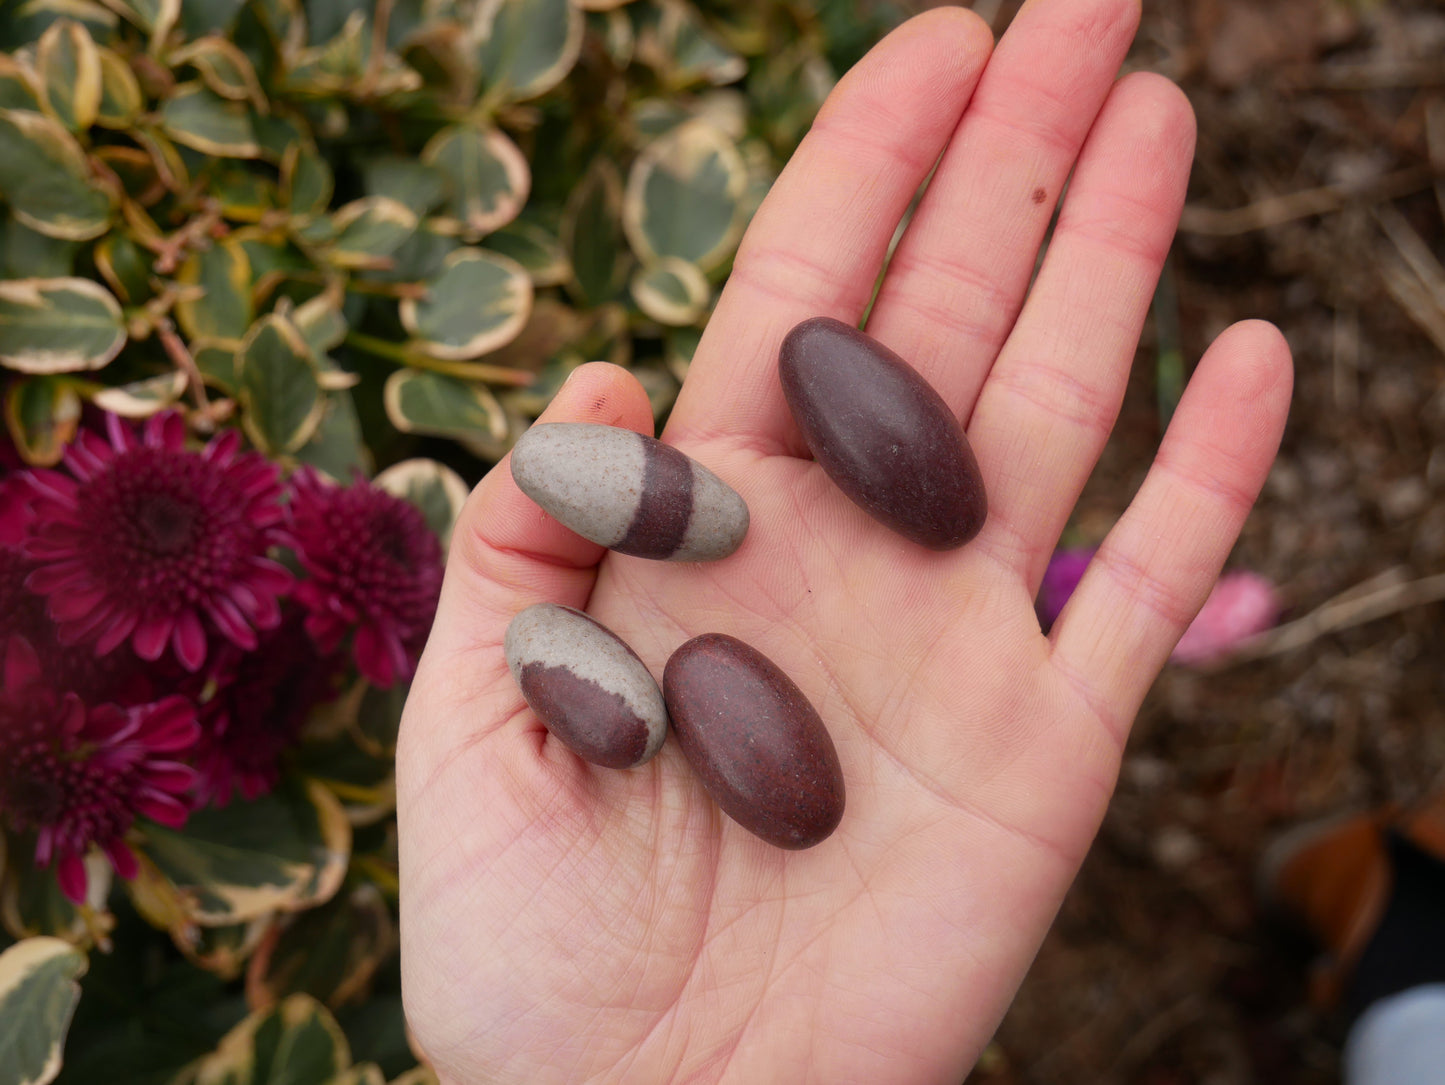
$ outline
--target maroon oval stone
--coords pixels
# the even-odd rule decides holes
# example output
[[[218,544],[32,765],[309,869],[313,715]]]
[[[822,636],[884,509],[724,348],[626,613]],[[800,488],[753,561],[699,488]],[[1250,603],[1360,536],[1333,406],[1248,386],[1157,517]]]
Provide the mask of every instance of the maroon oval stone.
[[[819,317],[798,323],[784,339],[780,352],[779,373],[785,398],[814,458],[843,493],[876,519],[908,539],[937,551],[960,547],[978,534],[986,518],[987,502],[978,465],[957,418],[935,389],[895,353],[854,327],[834,319]]]
[[[840,823],[845,803],[844,780],[835,747],[817,711],[794,682],[777,665],[748,644],[725,634],[709,633],[690,639],[673,653],[664,670],[663,692],[672,725],[683,751],[710,795],[730,818],[767,842],[785,849],[806,849],[826,839]]]

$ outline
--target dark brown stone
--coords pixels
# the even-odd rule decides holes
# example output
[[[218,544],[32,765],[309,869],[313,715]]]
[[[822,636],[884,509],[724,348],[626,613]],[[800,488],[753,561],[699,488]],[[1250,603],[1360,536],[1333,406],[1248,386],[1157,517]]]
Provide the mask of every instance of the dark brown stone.
[[[896,354],[854,327],[830,318],[811,318],[794,327],[785,338],[780,351],[779,372],[785,398],[815,460],[846,495],[876,519],[907,538],[937,551],[960,547],[976,535],[986,519],[987,502],[978,465],[955,415],[934,388]]]
[[[520,689],[529,705],[555,737],[584,760],[607,768],[630,768],[641,762],[648,743],[649,727],[631,708],[622,696],[576,674],[566,666],[528,663],[521,667]]]
[[[644,451],[644,474],[641,497],[626,533],[612,548],[620,553],[652,559],[668,560],[682,548],[692,516],[694,484],[691,463],[683,453],[659,441],[638,435]]]
[[[844,781],[836,750],[819,714],[795,683],[764,655],[736,638],[712,632],[689,640],[675,651],[665,667],[663,689],[668,712],[683,751],[710,795],[732,819],[767,842],[788,850],[814,846],[830,835],[840,822],[845,804]]]

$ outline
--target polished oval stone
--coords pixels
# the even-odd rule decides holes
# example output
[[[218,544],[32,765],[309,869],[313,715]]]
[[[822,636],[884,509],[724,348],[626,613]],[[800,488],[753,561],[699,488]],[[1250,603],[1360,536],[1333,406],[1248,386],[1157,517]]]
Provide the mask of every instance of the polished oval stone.
[[[711,796],[732,819],[767,842],[785,849],[811,848],[829,836],[841,821],[845,803],[844,780],[835,747],[818,713],[795,683],[769,659],[746,643],[725,634],[711,633],[692,638],[675,651],[664,668],[663,696],[682,750]]]
[[[979,468],[958,420],[939,394],[903,359],[858,329],[832,318],[811,318],[794,327],[785,338],[780,351],[779,372],[785,398],[815,460],[846,495],[876,519],[908,539],[937,551],[961,547],[978,533],[986,517],[987,503]]]
[[[580,535],[620,553],[647,558],[678,561],[706,561],[724,558],[738,549],[748,529],[749,515],[745,501],[714,473],[669,445],[626,429],[586,423],[551,423],[534,425],[523,434],[512,451],[511,470],[518,487],[552,516]]]
[[[584,760],[609,768],[630,768],[644,763],[657,753],[666,736],[667,714],[662,694],[645,665],[621,639],[582,611],[543,602],[520,611],[510,623],[503,642],[507,663],[526,701],[555,737]]]

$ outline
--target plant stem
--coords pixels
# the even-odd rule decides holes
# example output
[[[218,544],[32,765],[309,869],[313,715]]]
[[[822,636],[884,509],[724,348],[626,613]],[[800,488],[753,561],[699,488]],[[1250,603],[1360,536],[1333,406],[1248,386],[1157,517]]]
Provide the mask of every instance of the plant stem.
[[[359,332],[352,331],[347,334],[345,343],[357,349],[403,366],[430,371],[460,379],[522,387],[532,384],[535,378],[534,374],[525,370],[474,362],[439,359],[414,349]]]

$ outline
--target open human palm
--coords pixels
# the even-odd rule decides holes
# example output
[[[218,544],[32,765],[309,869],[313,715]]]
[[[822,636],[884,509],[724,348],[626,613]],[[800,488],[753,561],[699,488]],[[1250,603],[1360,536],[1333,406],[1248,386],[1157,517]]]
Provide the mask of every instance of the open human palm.
[[[505,461],[476,488],[456,527],[438,617],[406,707],[398,756],[404,994],[410,1026],[445,1082],[959,1082],[996,1027],[1096,832],[1138,704],[1218,574],[1276,451],[1291,392],[1288,348],[1269,325],[1245,323],[1223,333],[1200,362],[1147,478],[1047,638],[1031,605],[1049,556],[1111,428],[1183,196],[1194,140],[1189,106],[1171,83],[1147,73],[1114,80],[1139,19],[1136,0],[1032,0],[994,51],[985,25],[965,10],[933,10],[892,33],[841,82],[751,225],[664,436],[738,489],[751,509],[751,531],[735,555],[711,564],[669,564],[609,554],[552,521],[516,489]],[[513,614],[541,600],[585,608],[635,649],[656,676],[678,645],[703,632],[731,633],[769,656],[807,693],[835,739],[847,788],[847,808],[836,833],[809,851],[781,851],[756,839],[717,810],[672,740],[643,768],[620,772],[587,765],[549,736],[513,684],[500,645]],[[777,345],[806,316],[862,317],[896,227],[935,162],[936,172],[893,256],[867,330],[916,366],[964,420],[990,499],[982,533],[963,549],[937,554],[897,537],[849,502],[809,458],[777,384]],[[598,363],[577,370],[543,420],[599,422],[652,432],[647,396],[626,371]],[[1037,254],[1066,181],[1069,189],[1042,264]]]

